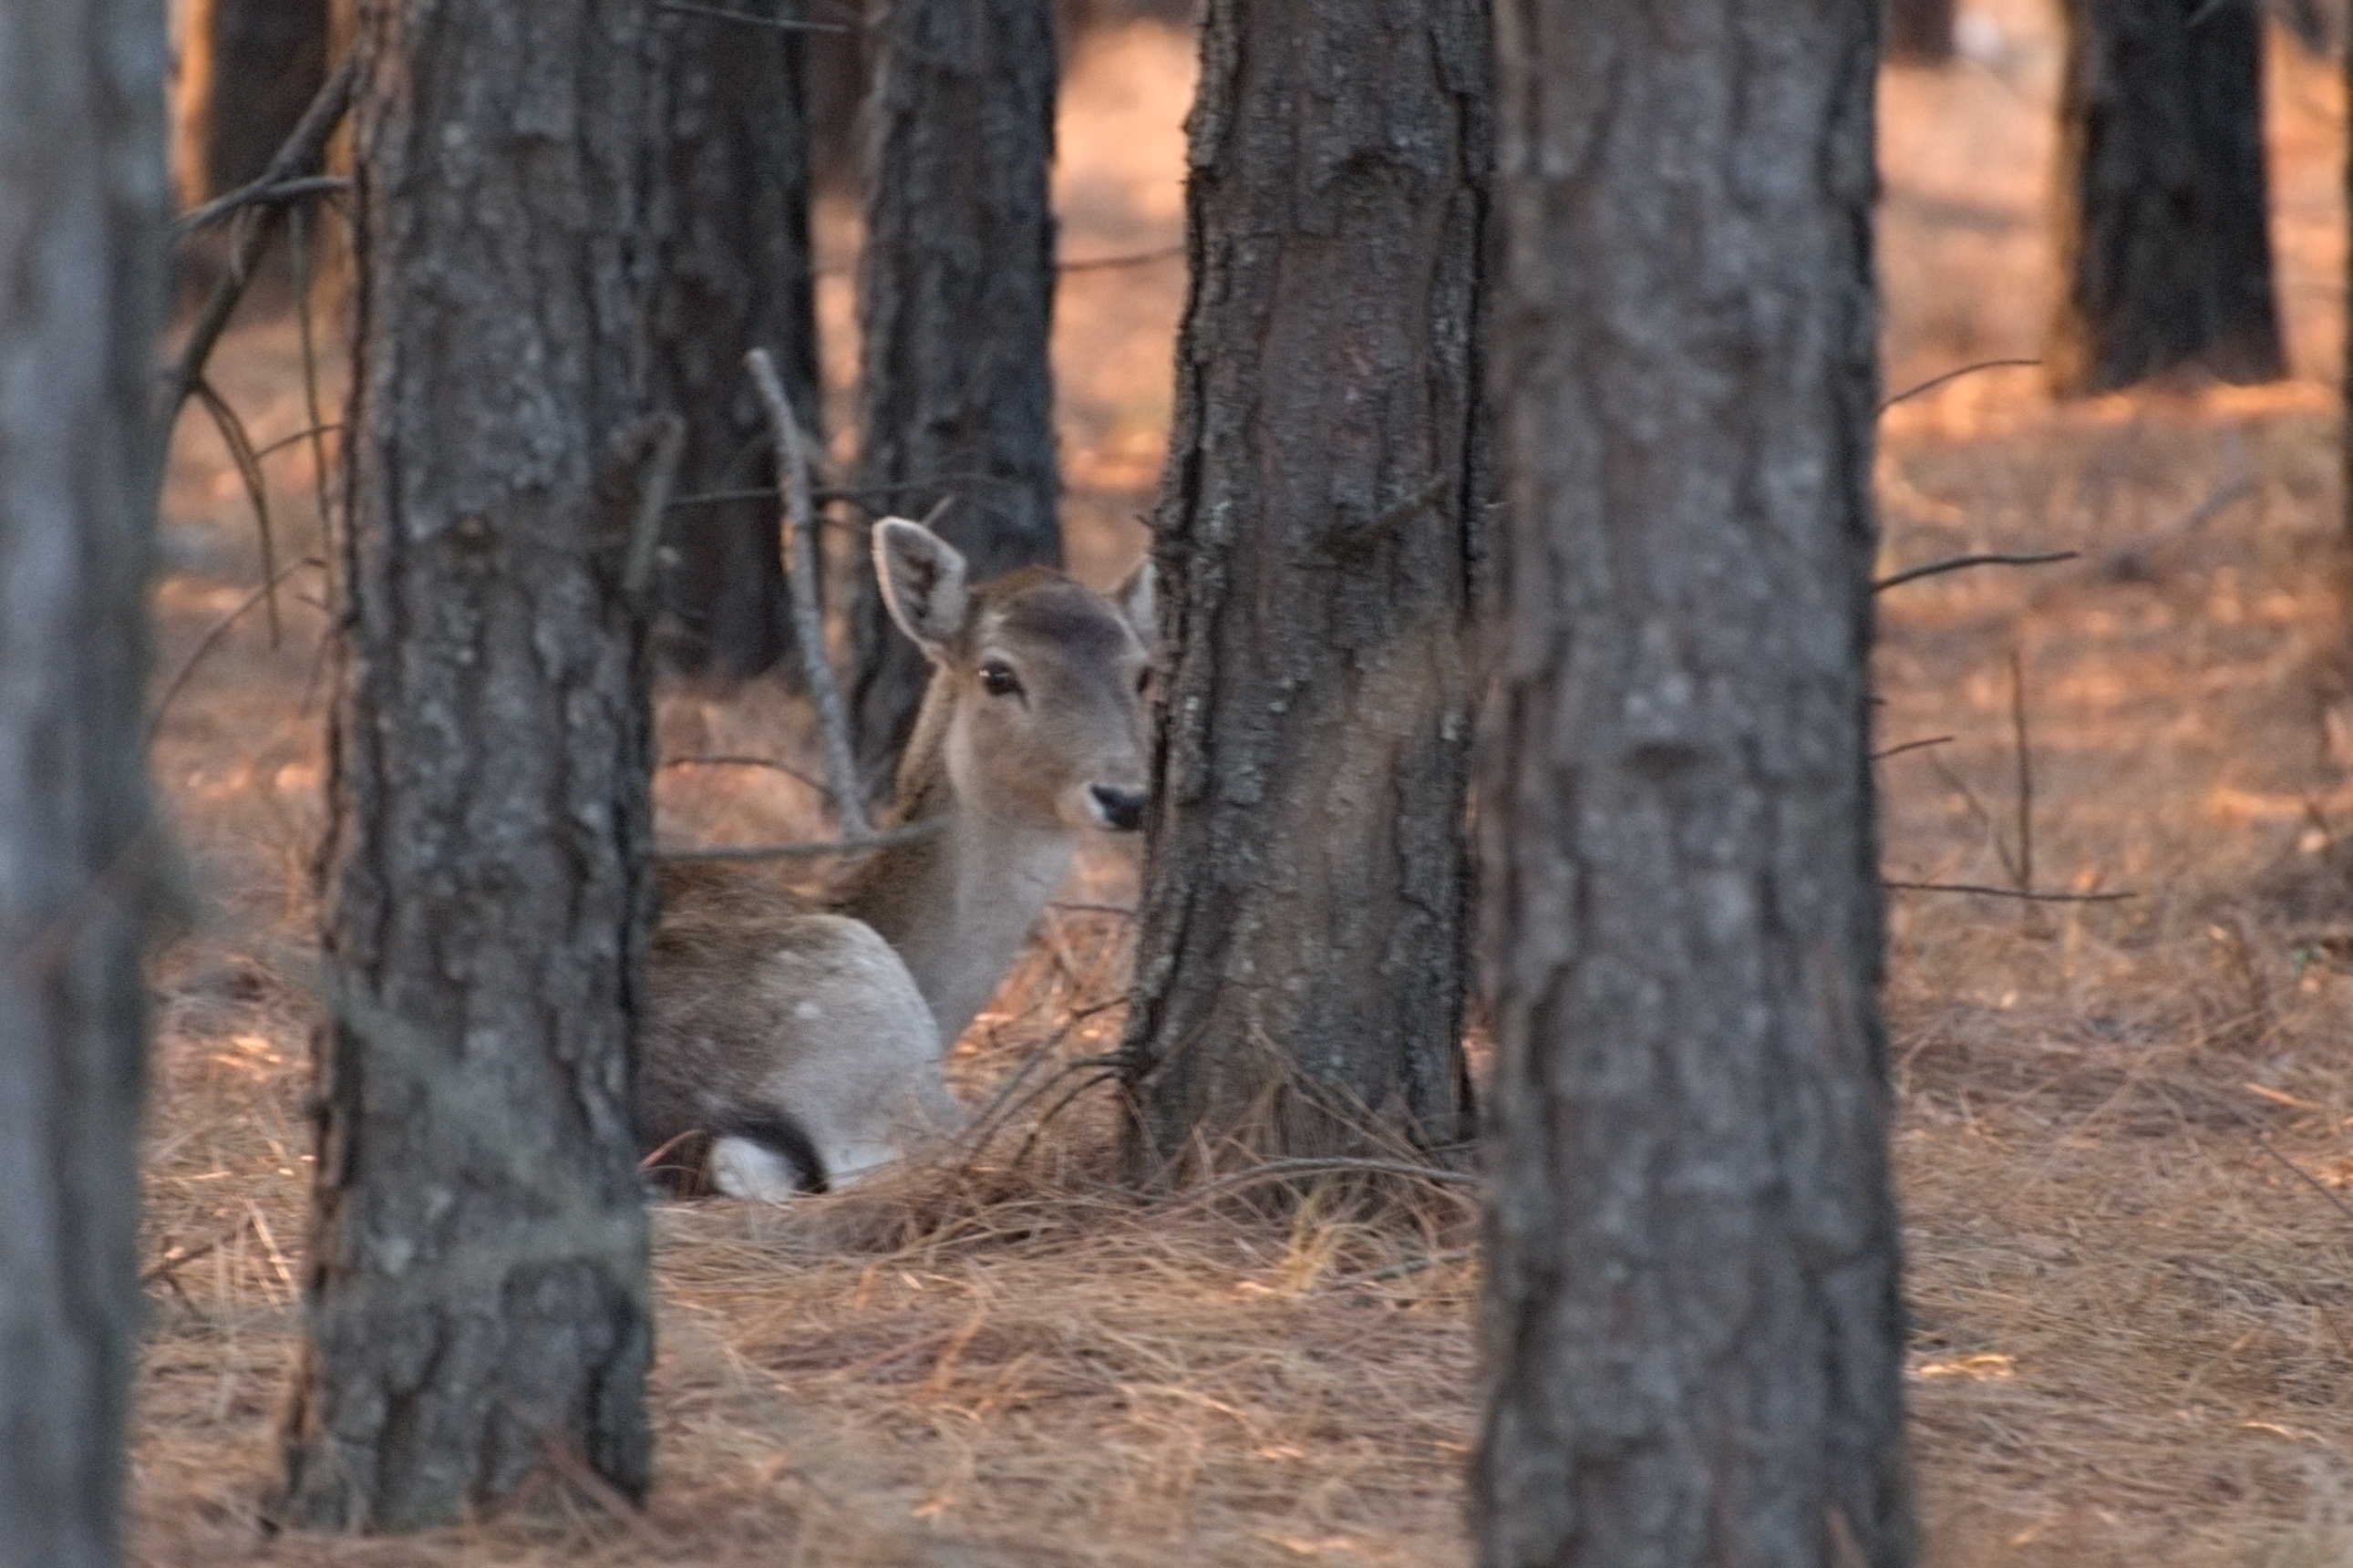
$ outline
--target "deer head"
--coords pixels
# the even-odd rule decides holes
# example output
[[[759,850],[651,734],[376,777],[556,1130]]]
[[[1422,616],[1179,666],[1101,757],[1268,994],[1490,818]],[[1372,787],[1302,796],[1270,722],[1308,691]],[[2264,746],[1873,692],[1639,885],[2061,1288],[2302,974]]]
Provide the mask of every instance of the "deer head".
[[[878,522],[872,539],[878,580],[889,613],[932,662],[933,676],[907,764],[942,768],[960,811],[1006,828],[1137,830],[1143,826],[1147,793],[1146,702],[1155,637],[1155,577],[1148,559],[1107,597],[1047,568],[1023,568],[977,586],[968,583],[965,559],[952,545],[919,523],[894,518]]]

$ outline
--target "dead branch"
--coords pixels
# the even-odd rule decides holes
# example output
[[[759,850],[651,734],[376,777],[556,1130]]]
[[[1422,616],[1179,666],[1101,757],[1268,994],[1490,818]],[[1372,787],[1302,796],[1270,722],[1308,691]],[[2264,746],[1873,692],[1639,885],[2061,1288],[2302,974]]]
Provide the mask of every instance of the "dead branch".
[[[2133,891],[2075,893],[2041,891],[1978,884],[1884,879],[1881,885],[1889,890],[1979,895],[2038,902],[2068,903],[2103,903],[2127,900],[2138,896]]]
[[[274,536],[269,511],[267,484],[258,455],[241,419],[227,402],[210,384],[200,377],[193,389],[213,420],[237,468],[256,519],[264,579],[261,588],[271,648],[280,646],[282,631],[274,591],[278,577]]]
[[[1878,406],[1877,413],[1883,415],[1891,407],[1959,378],[1989,369],[2040,366],[2042,362],[2038,358],[1997,358],[1969,363],[1939,374],[1885,398]]]
[[[684,766],[735,767],[764,769],[780,773],[829,797],[831,793],[824,783],[801,770],[777,760],[758,756],[730,754],[690,754],[670,758],[659,764],[662,770]]]
[[[755,845],[683,847],[657,848],[652,855],[658,860],[690,861],[723,861],[813,858],[862,853],[923,838],[940,831],[945,825],[944,819],[936,817],[855,837],[837,839]]]
[[[633,604],[643,606],[652,585],[662,521],[683,448],[686,428],[683,419],[673,414],[656,415],[648,432],[650,443],[640,469],[638,506],[628,535],[623,574],[623,592]]]
[[[1894,745],[1872,754],[1869,761],[1881,762],[1909,752],[1952,742],[1957,737],[1948,734],[1920,739]]]
[[[148,721],[145,740],[152,746],[164,717],[195,670],[233,625],[274,591],[287,578],[305,567],[323,567],[324,563],[316,557],[305,557],[282,568],[272,580],[257,586],[243,600],[208,628],[171,679]]]
[[[790,570],[787,584],[798,650],[818,721],[828,779],[838,815],[849,840],[865,840],[870,833],[842,699],[826,652],[823,627],[816,599],[817,561],[809,472],[804,435],[769,354],[756,347],[746,355],[746,363],[767,411],[776,436]]]
[[[191,331],[164,391],[163,411],[167,421],[193,393],[211,353],[238,303],[284,207],[272,203],[253,207],[254,221],[237,233],[229,261]],[[357,74],[357,57],[347,55],[332,72],[259,178],[245,189],[269,188],[306,174],[321,160],[328,141],[348,109]]]
[[[1965,553],[1901,570],[1873,583],[1873,592],[1877,593],[1921,579],[1967,568],[1989,564],[2029,566],[2053,563],[2079,558],[2081,552],[2071,549],[2042,552],[1988,552]]]
[[[1148,266],[1185,257],[1187,253],[1186,245],[1176,244],[1141,251],[1057,261],[1056,271],[1070,274]]]
[[[341,431],[343,427],[341,421],[326,421],[305,427],[272,440],[255,448],[255,456],[262,459],[287,447],[315,437]]]
[[[182,237],[210,226],[248,207],[259,205],[289,205],[314,196],[336,194],[351,189],[351,183],[347,177],[333,175],[309,175],[267,184],[258,181],[215,198],[181,216],[174,224],[174,237]]]

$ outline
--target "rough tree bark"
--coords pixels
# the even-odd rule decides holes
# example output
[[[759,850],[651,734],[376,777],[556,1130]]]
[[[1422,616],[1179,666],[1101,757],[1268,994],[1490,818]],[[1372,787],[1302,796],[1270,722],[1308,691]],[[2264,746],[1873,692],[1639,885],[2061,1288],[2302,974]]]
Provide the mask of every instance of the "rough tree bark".
[[[1487,1568],[1596,1563],[1770,1568],[1910,1562],[1897,1225],[1887,1170],[1884,1042],[1878,1005],[1883,945],[1866,708],[1875,367],[1872,233],[1874,0],[1505,1],[1498,14],[1501,232],[1493,390],[1508,521],[1501,572],[1510,631],[1480,800],[1498,1058],[1490,1109],[1486,1411],[1472,1507]]]
[[[173,88],[174,176],[183,205],[193,205],[259,178],[326,78],[329,26],[328,0],[175,0],[176,67]]]
[[[493,1505],[535,1470],[588,1468],[626,1496],[645,1487],[650,1445],[640,1395],[650,1349],[646,1237],[629,1120],[630,1037],[643,946],[649,739],[636,607],[619,580],[634,494],[616,436],[643,428],[642,138],[650,86],[644,6],[634,0],[544,0],[525,9],[438,0],[367,0],[360,16],[361,83],[353,104],[359,268],[344,535],[335,542],[341,649],[322,867],[327,1023],[318,1035],[318,1140],[304,1352],[285,1431],[281,1520],[315,1528],[397,1531],[440,1523]]]
[[[153,350],[160,324],[166,199],[163,122],[164,16],[159,0],[12,0],[0,15],[0,1564],[7,1568],[106,1568],[117,1561],[122,1440],[137,1333],[138,1126],[144,1071],[145,996],[141,957],[162,848],[149,810],[140,711],[148,656],[145,604],[155,503]]]
[[[2262,126],[2261,16],[2254,5],[2189,0],[2067,0],[2068,52],[2061,103],[2060,255],[2064,286],[2047,359],[2052,386],[2065,395],[2105,393],[2190,366],[2233,383],[2266,382],[2285,374],[2273,278]]]
[[[1915,64],[1942,64],[1955,55],[1956,0],[1885,0],[1885,56],[1891,59]]]
[[[965,553],[976,578],[1060,557],[1049,353],[1055,236],[1048,181],[1052,155],[1057,58],[1051,0],[902,0],[881,32],[866,233],[860,283],[862,343],[860,482],[877,506],[917,517],[945,495],[956,498],[938,530]],[[862,774],[877,791],[887,785],[927,678],[923,656],[892,627],[871,574],[860,572],[849,614],[855,670],[851,697]]]
[[[654,26],[661,63],[654,138],[664,160],[650,221],[663,250],[653,330],[653,400],[687,418],[687,436],[677,475],[678,493],[766,488],[774,470],[762,408],[743,370],[747,350],[767,347],[803,419],[816,422],[820,410],[808,231],[808,164],[801,95],[800,34],[697,14],[659,12]],[[665,604],[678,630],[670,649],[682,667],[733,681],[771,668],[792,646],[774,499],[681,508],[671,513],[666,537],[676,562],[665,577]],[[733,9],[780,19],[800,14],[783,0],[746,0]]]
[[[1239,1139],[1261,1152],[1320,1152],[1360,1145],[1370,1133],[1450,1143],[1468,1134],[1471,1107],[1461,1045],[1470,863],[1463,831],[1473,679],[1466,642],[1480,570],[1485,459],[1479,430],[1479,269],[1490,155],[1487,10],[1478,0],[1406,0],[1360,8],[1303,0],[1212,0],[1204,23],[1199,94],[1189,125],[1188,237],[1193,279],[1176,355],[1176,422],[1155,521],[1169,665],[1155,766],[1151,846],[1129,1030],[1132,1161],[1147,1172],[1192,1149]]]

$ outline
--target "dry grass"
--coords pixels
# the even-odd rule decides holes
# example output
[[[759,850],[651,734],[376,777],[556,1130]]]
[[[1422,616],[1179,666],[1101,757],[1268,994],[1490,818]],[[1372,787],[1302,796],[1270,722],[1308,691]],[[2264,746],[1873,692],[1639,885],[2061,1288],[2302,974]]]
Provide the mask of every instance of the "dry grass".
[[[2134,890],[2122,905],[2025,907],[1975,897],[1896,895],[1890,989],[1914,1303],[1915,1439],[1936,1563],[2313,1568],[2353,1559],[2353,1068],[2345,1035],[2353,986],[2353,678],[2337,578],[2341,94],[2322,67],[2276,60],[2277,231],[2299,379],[2278,388],[2049,405],[2028,371],[1966,378],[1890,415],[1880,474],[1889,567],[1970,549],[2075,548],[2066,566],[1963,573],[1892,591],[1879,668],[1883,740],[1956,739],[1883,764],[1890,874],[2004,884],[2018,868],[2010,655],[2023,670],[2033,763],[2032,862],[2042,887]],[[278,650],[250,617],[222,640],[162,728],[156,770],[180,815],[206,918],[164,957],[148,1226],[157,1272],[136,1457],[137,1556],[160,1568],[251,1563],[384,1564],[1428,1563],[1462,1561],[1459,1481],[1473,1420],[1468,1209],[1447,1191],[1376,1205],[1324,1199],[1277,1219],[1240,1201],[1139,1208],[1105,1184],[1110,1108],[1093,1089],[1029,1138],[1115,1034],[1125,922],[1090,910],[1059,912],[952,1065],[976,1104],[1021,1073],[1004,1131],[980,1157],[779,1213],[713,1202],[659,1214],[660,1489],[643,1521],[619,1521],[552,1480],[537,1510],[420,1541],[259,1540],[252,1518],[288,1357],[308,1154],[300,1108],[309,1005],[298,985],[320,780],[311,582],[295,579]],[[2042,186],[2054,53],[2039,8],[1999,0],[2011,45],[1996,65],[1886,82],[1888,383],[2037,345],[2046,296]],[[1077,274],[1064,289],[1058,350],[1075,560],[1102,581],[1134,553],[1158,458],[1179,268]],[[1149,249],[1176,236],[1186,42],[1142,26],[1091,42],[1070,96],[1060,185],[1071,256]],[[157,595],[168,669],[256,581],[234,480],[205,430],[190,427],[168,497],[173,573]],[[814,830],[807,791],[782,774],[679,768],[660,784],[666,834],[749,838]],[[731,700],[666,700],[666,750],[797,756],[793,706],[757,690]],[[265,440],[302,425],[288,329],[263,323],[235,340],[219,378]],[[289,558],[305,548],[306,454],[273,457]],[[1133,899],[1133,866],[1106,853],[1070,897],[1111,905]],[[846,279],[825,282],[835,371],[848,368]],[[832,254],[856,242],[838,211],[822,226]]]

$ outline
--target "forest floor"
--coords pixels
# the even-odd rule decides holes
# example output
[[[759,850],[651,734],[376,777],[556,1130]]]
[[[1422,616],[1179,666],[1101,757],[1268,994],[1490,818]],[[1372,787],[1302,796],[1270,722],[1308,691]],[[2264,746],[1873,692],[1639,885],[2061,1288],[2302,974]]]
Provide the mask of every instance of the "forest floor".
[[[2275,230],[2296,375],[2279,386],[2052,404],[2031,369],[1982,371],[1891,410],[1879,458],[1886,570],[1968,550],[2076,550],[2063,565],[1956,573],[1889,591],[1878,668],[1882,744],[1952,738],[1883,762],[1885,865],[1891,878],[2133,894],[2119,902],[2040,904],[1948,893],[1893,894],[1890,994],[1912,1302],[1914,1436],[1932,1563],[2313,1567],[2353,1559],[2353,666],[2343,596],[2337,375],[2344,290],[2343,96],[2330,69],[2279,47],[2272,55]],[[1282,1221],[1219,1203],[1139,1207],[1100,1184],[1109,1114],[1076,1064],[1116,1037],[1125,931],[1116,913],[1058,911],[953,1063],[976,1101],[1020,1069],[1047,1086],[970,1171],[913,1171],[892,1185],[773,1210],[713,1201],[657,1214],[659,1487],[645,1515],[619,1520],[557,1483],[519,1517],[400,1542],[263,1539],[255,1520],[291,1352],[306,1194],[309,861],[321,820],[317,576],[288,580],[275,647],[259,608],[210,637],[261,577],[239,483],[208,427],[182,429],[168,489],[158,696],[185,666],[154,753],[205,904],[197,924],[162,954],[147,1220],[152,1299],[134,1459],[135,1558],[156,1568],[247,1564],[1441,1564],[1466,1561],[1461,1480],[1474,1429],[1472,1213],[1447,1195],[1375,1218],[1314,1201]],[[1940,73],[1891,72],[1883,91],[1887,386],[2039,346],[2050,293],[2047,188],[2057,54],[2042,6],[1997,0],[1986,58]],[[1138,553],[1164,437],[1181,260],[1071,272],[1056,338],[1073,565],[1102,583]],[[1179,240],[1188,38],[1141,25],[1085,39],[1066,96],[1059,181],[1066,258],[1152,252]],[[819,833],[807,801],[781,775],[679,767],[659,786],[666,838]],[[291,322],[264,315],[225,345],[216,378],[266,442],[308,424]],[[758,689],[662,699],[670,749],[797,754],[794,706]],[[283,561],[317,548],[307,445],[269,458]],[[850,221],[823,222],[828,363],[847,383]],[[1132,898],[1133,865],[1106,847],[1073,901]],[[1025,1148],[1042,1110],[1082,1090]]]

